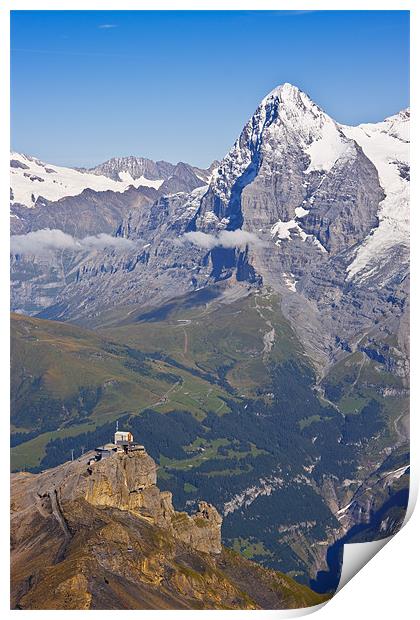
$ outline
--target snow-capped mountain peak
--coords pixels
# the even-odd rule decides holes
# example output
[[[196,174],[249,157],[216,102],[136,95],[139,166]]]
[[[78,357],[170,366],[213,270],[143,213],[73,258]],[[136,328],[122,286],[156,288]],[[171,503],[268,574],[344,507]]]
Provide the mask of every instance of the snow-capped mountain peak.
[[[229,202],[232,187],[243,174],[247,173],[252,166],[260,168],[265,164],[272,164],[281,160],[285,152],[291,148],[301,151],[307,158],[306,172],[321,171],[327,173],[342,156],[351,157],[355,149],[353,141],[348,139],[336,122],[311,100],[308,95],[295,86],[285,83],[272,90],[261,102],[254,114],[244,128],[240,136],[213,175],[212,186],[215,192],[224,203]]]
[[[267,231],[267,223],[263,228],[261,216],[257,217],[255,208],[243,208],[250,202],[241,194],[253,195],[252,201],[270,202],[269,230],[277,245],[281,246],[295,237],[305,241],[322,222],[326,233],[316,234],[315,239],[321,249],[332,247],[333,239],[331,233],[339,218],[324,199],[328,179],[335,184],[337,194],[336,203],[349,201],[343,213],[352,213],[348,226],[351,231],[357,219],[358,234],[367,227],[364,238],[348,268],[348,277],[364,277],[377,262],[377,255],[388,252],[389,248],[408,244],[409,230],[409,141],[410,109],[408,108],[377,123],[366,123],[353,127],[338,124],[302,91],[288,82],[274,88],[262,101],[233,146],[213,175],[210,188],[220,202],[214,212],[209,213],[209,202],[205,200],[197,222],[198,229],[207,230],[248,226],[251,231],[257,225],[261,233]],[[359,179],[359,190],[350,187],[344,191],[346,180],[356,174],[356,168],[366,186],[363,193]],[[369,218],[361,206],[370,193]],[[382,194],[377,203],[374,185]],[[274,201],[268,198],[269,193],[276,197]]]
[[[110,191],[123,194],[130,187],[153,188],[163,194],[169,194],[180,191],[188,191],[208,183],[212,172],[218,162],[213,162],[209,169],[203,169],[181,162],[176,165],[165,161],[154,161],[143,157],[129,156],[112,158],[92,168],[72,168],[47,164],[36,158],[19,153],[11,153],[10,170],[10,183],[11,203],[29,208],[34,206],[40,197],[49,202],[55,202],[65,197],[77,196],[87,188],[97,192]]]
[[[133,179],[144,178],[155,181],[160,180],[162,182],[170,176],[175,166],[169,162],[161,161],[156,162],[147,158],[135,156],[131,155],[132,156],[114,157],[92,168],[86,169],[81,169],[81,171],[105,176],[117,181],[121,179],[123,174],[129,174]]]
[[[382,317],[387,328],[397,325],[404,308],[404,297],[407,286],[408,198],[409,177],[408,140],[409,109],[378,122],[352,127],[339,125],[304,93],[290,84],[283,84],[264,97],[226,157],[206,171],[181,164],[173,167],[158,191],[128,192],[126,196],[95,196],[27,209],[15,205],[13,224],[21,246],[30,250],[14,258],[14,308],[38,312],[53,304],[49,317],[73,319],[94,316],[118,303],[150,304],[151,290],[155,304],[217,282],[265,285],[280,293],[285,314],[305,342],[309,354],[321,365],[359,343],[352,336],[373,333]],[[60,187],[69,173],[73,184],[76,178],[101,183],[123,184],[138,174],[149,175],[139,158],[115,158],[90,171],[65,170],[58,176],[59,169],[17,154],[12,163],[12,173],[37,187],[47,185]],[[43,254],[32,256],[34,241],[26,235],[44,228],[63,229],[77,239],[103,232],[130,239],[134,248],[120,253],[104,250],[91,255],[64,256],[59,252],[47,266]],[[203,186],[212,171],[209,187]]]

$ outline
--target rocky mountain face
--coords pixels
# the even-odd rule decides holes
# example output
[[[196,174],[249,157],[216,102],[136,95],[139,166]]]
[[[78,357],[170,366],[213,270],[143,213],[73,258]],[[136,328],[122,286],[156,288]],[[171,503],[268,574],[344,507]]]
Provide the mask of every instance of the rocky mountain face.
[[[187,193],[205,185],[216,162],[207,171],[184,163],[172,164],[133,157],[115,158],[90,170],[53,167],[28,156],[12,153],[11,157],[11,233],[24,242],[28,233],[46,230],[52,237],[58,229],[78,240],[94,235],[116,235],[128,218],[141,217],[141,212],[146,211],[163,195],[181,192]],[[12,236],[11,272],[13,308],[33,315],[54,303],[60,291],[77,276],[78,268],[86,257],[84,252],[69,252],[65,246],[55,245],[53,250],[42,245],[35,250],[13,252],[13,240]],[[96,246],[94,253],[98,256],[106,257]],[[135,250],[139,251],[142,246],[140,241]]]
[[[78,238],[102,233],[114,234],[127,215],[155,202],[161,195],[179,192],[189,192],[207,183],[212,169],[202,170],[184,163],[172,164],[133,157],[117,158],[108,161],[90,170],[57,167],[54,169],[40,161],[17,153],[11,153],[11,234],[18,235],[45,229],[61,230]]]
[[[131,187],[124,192],[120,193],[108,190],[103,192],[88,189],[84,189],[79,195],[65,197],[53,202],[38,199],[36,206],[30,209],[21,205],[13,205],[12,210],[11,230],[14,235],[20,235],[39,230],[48,229],[61,230],[66,233],[78,238],[102,233],[113,234],[125,215],[151,204],[157,199],[159,194],[157,190],[151,187]]]
[[[277,608],[309,606],[322,602],[323,598],[278,573],[261,568],[222,547],[220,532],[222,519],[215,509],[205,502],[200,502],[198,512],[192,516],[174,511],[170,492],[161,492],[156,485],[156,464],[146,452],[134,452],[127,454],[116,454],[89,465],[91,454],[38,475],[16,474],[12,476],[12,518],[11,525],[12,547],[12,608],[24,609],[126,609],[153,608],[236,609]]]
[[[78,169],[84,172],[86,172],[104,176],[117,181],[124,177],[124,174],[128,174],[134,179],[145,178],[151,180],[158,180],[162,179],[167,182],[180,183],[184,182],[184,187],[174,191],[190,191],[204,182],[207,183],[214,168],[219,163],[214,161],[208,169],[201,169],[182,162],[175,165],[164,161],[154,161],[146,158],[130,156],[130,157],[113,158],[93,168],[87,169]],[[171,193],[164,188],[165,193]]]
[[[149,159],[141,157],[130,156],[128,157],[116,157],[109,160],[92,168],[86,169],[79,169],[83,172],[89,172],[101,176],[105,176],[114,180],[120,180],[120,173],[128,173],[135,179],[143,176],[151,180],[166,179],[173,173],[174,166],[168,162],[162,161],[155,162]]]
[[[338,125],[300,90],[285,83],[273,91],[264,99],[223,161],[214,169],[207,186],[197,187],[200,182],[192,169],[179,164],[180,175],[166,179],[158,191],[165,194],[152,203],[148,195],[146,209],[128,205],[114,234],[136,241],[136,249],[125,252],[105,251],[71,257],[59,287],[53,275],[56,304],[37,292],[39,272],[32,287],[30,271],[39,260],[31,256],[29,273],[25,269],[25,287],[18,286],[12,300],[14,309],[34,311],[28,296],[38,298],[37,309],[46,308],[45,316],[87,322],[101,310],[117,305],[122,293],[127,303],[147,304],[156,303],[221,280],[238,281],[253,285],[267,284],[282,295],[282,307],[319,369],[340,356],[343,349],[354,346],[361,333],[386,328],[399,334],[400,346],[406,347],[406,320],[408,276],[408,185],[409,181],[408,136],[409,110],[380,123],[353,128]],[[119,159],[106,162],[107,175],[115,176],[122,165]],[[147,170],[144,163],[129,160],[132,174]],[[13,263],[19,272],[26,258],[14,255]],[[24,230],[42,225],[34,219]],[[186,180],[193,192],[186,192]]]

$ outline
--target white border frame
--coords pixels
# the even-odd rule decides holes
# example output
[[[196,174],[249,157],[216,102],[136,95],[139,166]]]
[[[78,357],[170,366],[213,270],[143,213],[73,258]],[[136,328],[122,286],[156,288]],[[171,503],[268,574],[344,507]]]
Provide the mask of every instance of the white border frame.
[[[418,69],[416,59],[420,57],[417,43],[418,29],[418,15],[415,0],[386,1],[358,0],[340,2],[309,0],[285,0],[281,1],[259,0],[260,2],[219,0],[208,1],[178,0],[3,0],[0,9],[0,68],[6,94],[1,96],[0,134],[2,138],[0,152],[0,185],[5,204],[0,211],[1,224],[0,229],[0,288],[2,295],[0,332],[3,352],[0,357],[3,401],[2,411],[3,437],[9,437],[8,396],[9,388],[9,226],[7,205],[9,200],[9,162],[10,142],[5,138],[10,132],[9,86],[10,82],[10,11],[27,10],[268,10],[411,10],[411,107],[415,112],[412,122],[412,134],[415,138],[411,156],[414,173],[411,192],[411,231],[420,230],[420,218],[418,204],[417,159],[418,155],[416,107],[418,84],[414,79]],[[387,619],[398,613],[408,619],[414,617],[414,609],[418,610],[418,552],[413,552],[414,541],[418,542],[420,517],[418,509],[413,519],[389,544],[389,548],[374,559],[351,580],[352,585],[343,589],[323,608],[318,617],[323,620],[339,618],[352,620],[361,614],[363,618],[373,617]],[[1,530],[4,549],[1,570],[1,606],[7,616],[14,614],[36,614],[40,617],[56,617],[65,613],[68,619],[78,618],[82,611],[10,611],[9,606],[9,523],[8,502],[4,501],[4,509],[1,514]],[[417,496],[419,479],[419,419],[416,411],[411,416],[411,476],[410,499],[406,523],[412,515]],[[419,345],[418,321],[411,321],[412,362],[412,377],[420,377],[417,349]],[[315,611],[319,607],[306,610],[254,611],[252,618],[283,617],[294,617]],[[143,618],[183,618],[182,611],[136,611],[124,612],[132,617],[141,613]],[[0,453],[2,464],[3,497],[9,498],[9,464],[8,451],[4,449]],[[418,274],[420,244],[413,243],[411,249],[411,274]],[[420,316],[419,292],[416,285],[411,292],[412,317]],[[200,611],[193,614],[216,614],[219,620],[232,613],[245,615],[251,613],[246,611]],[[417,405],[419,401],[420,380],[412,383],[411,402]],[[110,618],[117,612],[108,610],[92,612]]]

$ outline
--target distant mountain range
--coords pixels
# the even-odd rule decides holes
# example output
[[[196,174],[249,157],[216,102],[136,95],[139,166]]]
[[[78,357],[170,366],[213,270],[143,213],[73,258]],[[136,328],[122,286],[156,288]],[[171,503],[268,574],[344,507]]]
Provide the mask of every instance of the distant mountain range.
[[[12,207],[18,205],[32,208],[70,196],[77,196],[87,189],[99,192],[110,191],[116,193],[124,193],[129,188],[150,187],[168,193],[180,191],[189,191],[208,183],[211,173],[217,162],[213,163],[209,169],[203,170],[181,162],[175,165],[163,161],[155,162],[149,159],[131,156],[111,159],[93,168],[71,168],[47,164],[33,157],[18,153],[11,153],[11,187],[10,191]]]
[[[14,153],[11,167],[12,233],[26,237],[12,238],[12,308],[20,312],[88,323],[99,313],[122,303],[153,304],[222,280],[256,286],[264,282],[283,296],[283,310],[301,336],[311,356],[321,365],[352,345],[352,340],[384,320],[404,340],[408,273],[409,109],[378,123],[350,127],[337,124],[299,89],[286,83],[266,96],[223,161],[203,171],[186,164],[173,165],[140,158],[114,158],[86,172],[56,167]],[[113,241],[87,248],[57,241],[56,229],[79,239],[102,233],[131,241],[117,249]]]

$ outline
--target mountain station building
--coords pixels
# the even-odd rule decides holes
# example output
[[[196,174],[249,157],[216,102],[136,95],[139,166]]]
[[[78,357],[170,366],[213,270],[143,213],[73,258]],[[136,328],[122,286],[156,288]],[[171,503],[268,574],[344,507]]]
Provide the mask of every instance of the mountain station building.
[[[107,443],[102,446],[100,446],[95,449],[96,455],[92,460],[97,461],[110,456],[115,453],[123,453],[127,454],[133,452],[145,452],[144,446],[134,441],[133,434],[129,431],[121,431],[117,428],[114,437],[114,442]]]

